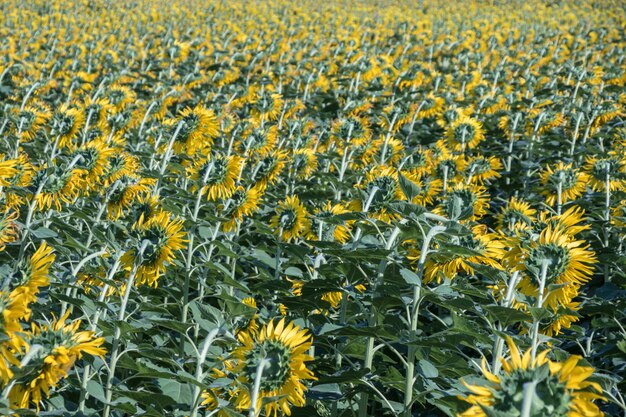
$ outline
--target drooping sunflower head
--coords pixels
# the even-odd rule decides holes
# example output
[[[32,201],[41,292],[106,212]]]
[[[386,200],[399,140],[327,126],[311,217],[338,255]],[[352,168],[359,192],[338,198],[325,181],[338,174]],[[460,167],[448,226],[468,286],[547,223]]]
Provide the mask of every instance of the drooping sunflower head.
[[[442,199],[441,204],[433,211],[451,219],[462,220],[470,219],[475,220],[479,219],[486,214],[489,206],[489,198],[485,187],[479,185],[458,183],[450,187],[450,188]]]
[[[57,211],[60,211],[63,203],[72,204],[79,196],[85,188],[85,182],[84,177],[85,171],[81,169],[68,169],[55,165],[50,167],[42,169],[36,172],[30,187],[32,191],[39,210],[47,210],[54,206]]]
[[[22,141],[27,142],[32,141],[46,124],[50,118],[51,112],[46,108],[41,108],[37,106],[27,105],[22,110],[15,109],[14,114],[15,118],[14,123],[14,127],[17,135]]]
[[[172,261],[175,257],[174,252],[185,247],[185,242],[184,238],[186,233],[183,229],[183,221],[172,217],[170,213],[163,211],[146,220],[136,223],[133,227],[135,233],[132,247],[122,256],[121,261],[125,268],[131,272],[135,271],[136,275],[135,283],[138,285],[146,283],[151,286],[156,286],[158,278],[162,275],[166,268],[166,264]]]
[[[529,409],[531,417],[600,417],[604,415],[592,401],[601,398],[602,389],[599,384],[586,380],[593,374],[594,368],[577,365],[581,358],[574,355],[562,362],[555,362],[548,359],[549,349],[539,353],[535,359],[531,359],[531,348],[522,355],[509,337],[510,360],[501,359],[503,371],[496,375],[489,371],[484,360],[482,366],[483,376],[487,380],[479,384],[469,384],[461,380],[472,394],[459,398],[473,405],[469,409],[457,416],[462,417],[520,416],[525,396],[532,392],[533,398]]]
[[[609,191],[614,192],[624,185],[624,176],[622,171],[626,165],[623,159],[616,155],[606,158],[587,157],[586,162],[585,170],[588,174],[589,183],[594,191],[600,192],[605,191],[608,185]]]
[[[92,188],[96,187],[104,176],[109,164],[109,158],[111,158],[115,152],[114,148],[108,146],[103,142],[99,140],[91,141],[76,150],[72,155],[75,156],[80,156],[80,158],[76,165],[77,167],[85,170],[87,174],[85,178],[88,186]]]
[[[500,177],[500,172],[502,169],[502,165],[499,159],[493,156],[486,157],[481,155],[468,158],[460,159],[459,167],[464,173],[469,182],[474,182],[482,185],[485,181]]]
[[[348,213],[348,209],[342,204],[332,204],[329,200],[321,207],[315,209],[313,218],[311,220],[311,226],[307,235],[307,239],[314,240],[335,240],[341,243],[345,243],[349,238],[349,231],[350,225],[339,222],[335,219],[331,220],[334,216],[344,213]]]
[[[577,199],[584,193],[588,179],[588,175],[578,169],[574,168],[572,164],[567,164],[560,162],[554,166],[547,166],[541,175],[541,182],[543,186],[542,193],[546,198],[547,204],[552,205],[558,202],[560,192],[561,204]]]
[[[536,210],[532,208],[530,204],[514,197],[512,197],[502,209],[500,214],[496,216],[497,219],[498,229],[508,235],[515,234],[516,231],[521,230],[525,230],[531,228],[535,220]]]
[[[475,148],[478,144],[484,140],[484,131],[481,123],[476,119],[468,117],[462,117],[452,122],[451,126],[446,131],[446,139],[449,146],[456,151],[462,151]]]
[[[590,279],[593,269],[593,264],[597,262],[595,255],[582,240],[575,240],[563,230],[548,226],[544,229],[536,240],[527,242],[523,239],[519,240],[519,244],[511,249],[504,257],[512,268],[523,272],[523,277],[519,286],[520,291],[527,296],[537,297],[541,286],[541,282],[544,281],[544,303],[554,310],[563,305],[570,303],[578,293],[578,288]]]
[[[264,190],[269,185],[273,184],[277,181],[280,174],[284,168],[287,160],[287,154],[283,151],[276,150],[261,159],[254,165],[252,178],[256,180],[259,187]]]
[[[301,236],[309,230],[310,224],[306,209],[297,196],[291,196],[279,203],[276,209],[276,215],[271,218],[270,225],[277,235],[283,240],[288,242]]]
[[[53,321],[49,324],[39,326],[34,324],[28,341],[31,346],[40,346],[29,362],[34,371],[29,373],[26,380],[21,380],[11,388],[9,396],[12,405],[18,408],[28,408],[32,400],[38,410],[40,401],[49,395],[50,390],[56,386],[61,379],[67,376],[69,370],[85,353],[100,357],[104,356],[106,350],[100,346],[104,343],[104,338],[95,336],[93,331],[79,331],[81,321],[77,320],[70,324],[65,323],[69,314],[69,309],[65,316]]]
[[[191,178],[198,182],[198,187],[205,187],[207,194],[207,199],[210,201],[229,198],[235,190],[236,186],[236,182],[241,170],[242,158],[236,155],[226,156],[221,154],[217,154],[206,158],[201,158],[196,161],[191,169]]]
[[[80,130],[84,125],[85,120],[85,116],[82,109],[72,108],[64,104],[55,112],[51,120],[52,132],[58,139],[58,146],[62,148],[73,146],[73,140],[78,134]]]
[[[239,185],[227,201],[219,207],[222,216],[230,219],[222,224],[222,230],[226,232],[233,230],[242,219],[246,216],[250,216],[257,211],[261,202],[263,191],[257,187],[252,187],[246,190],[243,186]]]
[[[299,149],[295,150],[292,159],[292,168],[297,178],[302,179],[308,178],[314,173],[317,168],[317,157],[312,149],[304,148],[306,149]]]
[[[245,132],[241,144],[242,151],[246,153],[246,155],[252,155],[262,157],[267,156],[275,146],[278,132],[277,126],[271,126],[265,125],[262,127],[253,125],[251,129]]]
[[[198,151],[208,151],[212,145],[213,139],[219,135],[219,123],[213,111],[207,109],[201,106],[193,108],[187,108],[181,111],[177,118],[168,120],[163,124],[169,127],[169,135],[176,135],[173,148],[176,153],[180,153],[184,151],[189,155],[193,155]]]
[[[237,380],[241,385],[235,404],[237,409],[249,409],[251,402],[251,388],[259,372],[261,372],[261,384],[258,398],[257,409],[261,408],[265,399],[264,408],[267,416],[277,416],[280,411],[289,415],[291,406],[302,407],[305,403],[304,394],[306,387],[303,382],[307,380],[316,380],[315,376],[305,364],[314,359],[305,353],[310,347],[312,343],[310,334],[292,323],[286,324],[284,318],[279,321],[272,321],[263,327],[257,332],[243,331],[238,336],[241,346],[234,351],[232,355],[237,361],[234,371],[239,374]]]

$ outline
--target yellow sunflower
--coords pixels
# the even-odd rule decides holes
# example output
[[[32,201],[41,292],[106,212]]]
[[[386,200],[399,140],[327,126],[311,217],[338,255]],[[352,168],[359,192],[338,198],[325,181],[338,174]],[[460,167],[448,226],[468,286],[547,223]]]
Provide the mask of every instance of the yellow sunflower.
[[[457,151],[464,151],[467,149],[472,149],[485,139],[483,127],[479,121],[470,117],[464,116],[453,121],[451,125],[447,129],[445,135],[448,145],[453,149]]]
[[[493,156],[486,157],[481,155],[478,155],[473,157],[461,158],[459,162],[459,168],[464,174],[467,179],[466,181],[480,184],[482,185],[486,181],[500,177],[500,172],[503,167],[499,159]]]
[[[220,206],[221,216],[228,218],[229,220],[223,223],[222,229],[225,233],[233,230],[237,227],[238,222],[241,222],[244,216],[250,216],[258,210],[263,191],[256,187],[246,189],[242,186],[238,186],[230,197],[228,201]]]
[[[52,166],[37,171],[30,189],[34,191],[34,196],[38,210],[47,210],[54,206],[57,211],[61,211],[62,203],[73,204],[85,188],[85,182],[84,177],[85,171],[81,169],[72,169],[68,170],[57,166]],[[37,194],[36,192],[41,186],[41,191]]]
[[[56,138],[59,147],[64,148],[73,147],[73,141],[83,127],[85,122],[85,116],[81,108],[71,108],[67,105],[63,103],[54,114],[51,121],[52,131]]]
[[[198,187],[204,187],[208,200],[211,201],[227,199],[232,195],[236,188],[236,182],[241,170],[242,158],[235,155],[228,156],[220,155],[216,155],[198,159],[190,169],[190,178],[198,183]]]
[[[367,211],[368,216],[387,223],[399,218],[399,215],[391,210],[390,204],[397,200],[401,200],[403,195],[398,182],[398,173],[393,167],[377,166],[368,171],[363,184],[356,186],[360,193],[359,198],[351,203],[349,208],[353,211]]]
[[[129,271],[136,266],[136,285],[147,283],[150,286],[156,287],[158,278],[165,272],[166,264],[171,262],[175,257],[174,251],[183,249],[185,245],[183,226],[183,220],[172,218],[170,213],[163,211],[146,220],[138,222],[133,225],[133,230],[136,235],[136,243],[132,248],[125,252],[121,259],[122,265]]]
[[[271,218],[270,222],[270,226],[274,231],[275,234],[279,236],[281,240],[288,242],[298,238],[307,233],[310,227],[310,223],[307,217],[308,214],[306,209],[297,196],[290,196],[279,203],[276,209],[276,215]]]
[[[473,405],[458,417],[488,417],[494,415],[505,416],[519,416],[522,409],[526,384],[532,384],[533,399],[530,406],[530,417],[600,417],[604,415],[592,401],[601,399],[602,390],[599,384],[587,380],[595,372],[592,367],[578,366],[581,357],[573,355],[562,362],[556,362],[548,359],[549,350],[542,351],[533,361],[530,348],[522,356],[512,340],[507,338],[510,351],[510,360],[501,359],[503,371],[497,376],[488,370],[484,358],[482,365],[483,376],[487,380],[480,384],[469,384],[463,380],[460,380],[472,394],[459,398]]]
[[[511,249],[505,254],[504,259],[512,270],[522,272],[523,276],[519,284],[519,290],[525,295],[534,297],[538,296],[542,271],[542,266],[545,260],[547,264],[543,299],[544,304],[555,310],[561,305],[567,305],[577,295],[579,286],[588,281],[593,273],[593,264],[597,262],[595,255],[582,240],[575,240],[562,229],[547,226],[541,233],[536,240],[527,240],[523,238],[513,238],[516,242],[510,245]]]
[[[607,181],[608,179],[609,190],[613,193],[624,186],[623,170],[625,169],[626,161],[616,155],[606,158],[599,158],[592,156],[586,158],[585,170],[588,174],[589,183],[592,189],[597,192],[602,192],[606,190]]]
[[[502,209],[500,213],[496,217],[498,229],[506,234],[514,233],[517,230],[531,228],[536,218],[536,210],[532,208],[530,204],[514,197],[512,197]]]
[[[213,139],[219,135],[219,122],[213,111],[197,105],[194,109],[186,108],[178,113],[178,118],[166,120],[163,124],[169,128],[169,134],[176,137],[172,147],[177,154],[185,151],[187,155],[192,155],[199,151],[207,152],[213,144]]]
[[[253,386],[259,372],[260,384],[259,390],[254,407],[258,410],[264,409],[266,416],[277,417],[280,413],[290,415],[292,406],[301,407],[305,405],[304,393],[307,389],[303,381],[317,379],[307,367],[306,362],[313,361],[312,357],[306,354],[313,342],[309,333],[292,323],[286,324],[284,318],[277,322],[272,321],[257,332],[243,331],[237,337],[242,346],[233,351],[232,356],[237,362],[233,370],[237,377],[237,381],[240,385],[234,404],[238,410],[248,410],[252,404]]]
[[[19,237],[19,227],[16,221],[18,218],[19,212],[9,209],[8,209],[0,214],[0,253],[4,250],[7,244],[17,241]]]
[[[132,176],[123,176],[106,189],[108,217],[113,220],[118,219],[126,209],[128,209],[141,198],[145,198],[150,193],[152,188],[155,184],[157,180],[150,178],[143,178]]]
[[[336,220],[331,223],[326,220],[327,219],[350,211],[342,204],[332,204],[329,200],[322,207],[314,209],[314,215],[311,220],[311,226],[308,231],[306,238],[310,240],[335,240],[342,244],[348,241],[350,234],[350,222],[337,222]]]
[[[257,181],[257,186],[264,190],[269,185],[273,184],[277,181],[280,174],[284,168],[287,160],[287,154],[283,151],[275,150],[266,156],[260,159],[254,166],[252,176],[252,180]]]
[[[469,219],[474,221],[479,219],[485,215],[489,206],[489,197],[484,186],[473,184],[469,184],[457,183],[449,188],[444,196],[442,197],[441,202],[432,212],[443,215],[451,219],[461,220],[465,220]]]
[[[298,179],[306,179],[311,177],[317,168],[317,158],[315,152],[311,149],[306,148],[294,151],[292,158],[292,167],[293,171]]]
[[[61,379],[67,376],[69,369],[85,354],[102,357],[107,351],[101,347],[104,342],[103,336],[96,338],[93,331],[78,331],[81,321],[77,320],[69,324],[65,323],[69,314],[69,310],[64,316],[48,325],[39,326],[33,323],[31,333],[28,337],[29,346],[38,345],[42,347],[29,362],[29,366],[35,367],[36,371],[27,376],[28,380],[21,380],[13,386],[9,394],[9,399],[14,408],[28,408],[32,400],[38,411],[40,401],[44,398],[49,396],[50,389],[56,386]]]
[[[589,181],[589,176],[585,173],[573,167],[572,164],[566,164],[561,161],[557,164],[553,166],[547,166],[541,175],[542,193],[546,198],[546,203],[552,206],[558,202],[559,187],[561,194],[561,205],[579,198],[585,191],[586,185]]]

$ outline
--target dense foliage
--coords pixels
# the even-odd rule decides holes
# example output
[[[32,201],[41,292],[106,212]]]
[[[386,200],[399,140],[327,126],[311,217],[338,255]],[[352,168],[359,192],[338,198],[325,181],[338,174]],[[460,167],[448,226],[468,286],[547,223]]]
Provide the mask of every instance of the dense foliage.
[[[372,416],[561,417],[624,415],[626,355],[626,118],[626,10],[622,1],[460,1],[205,1],[7,0],[0,3],[0,377],[1,415],[84,416]]]

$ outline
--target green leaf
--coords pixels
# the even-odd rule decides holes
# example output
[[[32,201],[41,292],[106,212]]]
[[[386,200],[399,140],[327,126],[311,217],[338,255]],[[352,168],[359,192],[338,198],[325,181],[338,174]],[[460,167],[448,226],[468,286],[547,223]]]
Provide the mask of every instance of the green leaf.
[[[401,276],[403,277],[407,284],[419,286],[421,286],[421,280],[420,280],[418,275],[412,271],[408,269],[404,268],[403,267],[400,271]]]
[[[58,237],[58,233],[52,230],[45,227],[41,227],[32,231],[33,236],[39,239],[54,238]]]

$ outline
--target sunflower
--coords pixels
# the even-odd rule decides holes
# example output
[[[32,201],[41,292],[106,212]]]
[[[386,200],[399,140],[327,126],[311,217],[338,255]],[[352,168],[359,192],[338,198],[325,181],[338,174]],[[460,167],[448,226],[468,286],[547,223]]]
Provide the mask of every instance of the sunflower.
[[[523,276],[519,284],[519,289],[524,295],[538,297],[543,263],[547,261],[547,266],[544,290],[544,304],[555,310],[561,305],[567,305],[578,293],[578,288],[590,279],[593,271],[593,264],[597,262],[595,255],[582,240],[575,240],[563,230],[549,226],[544,229],[536,240],[527,240],[523,238],[515,238],[510,250],[504,256],[505,261],[513,270],[522,272]]]
[[[449,188],[445,195],[442,197],[441,202],[432,212],[443,215],[451,219],[460,220],[478,220],[486,214],[489,206],[489,197],[484,186],[473,184],[469,184],[457,183]]]
[[[583,231],[591,228],[590,224],[585,222],[585,211],[581,208],[577,206],[572,206],[560,215],[556,215],[550,211],[544,211],[540,212],[537,218],[537,221],[533,223],[533,231],[539,234],[544,229],[548,227],[561,230],[564,233],[572,237]]]
[[[311,220],[311,226],[308,231],[306,238],[310,240],[335,240],[343,244],[348,241],[350,234],[350,221],[346,224],[339,224],[336,220],[332,223],[326,220],[343,213],[347,213],[350,211],[342,204],[333,204],[328,200],[323,206],[314,210],[314,215]]]
[[[618,227],[626,228],[626,200],[621,200],[618,204],[613,207],[611,211],[611,224]]]
[[[15,129],[19,139],[24,142],[29,142],[33,140],[46,124],[50,117],[50,110],[44,107],[43,109],[36,106],[27,105],[22,109],[13,109]]]
[[[169,212],[163,211],[146,220],[137,222],[133,226],[133,231],[135,235],[135,243],[131,249],[127,250],[121,258],[121,262],[127,270],[137,267],[135,285],[146,283],[150,286],[156,287],[158,278],[166,269],[165,264],[170,263],[175,258],[174,251],[183,249],[185,245],[183,226],[183,220],[172,218]]]
[[[561,193],[561,205],[579,198],[585,191],[586,185],[589,181],[589,176],[585,173],[573,167],[572,164],[566,164],[561,161],[557,164],[553,166],[547,166],[541,175],[542,193],[546,198],[547,205],[554,205],[558,201],[559,186]]]
[[[391,138],[387,138],[383,135],[378,139],[373,141],[372,145],[380,154],[380,158],[384,160],[388,164],[392,165],[400,160],[404,155],[404,147],[403,143],[399,139]],[[383,151],[385,154],[381,155]]]
[[[88,187],[92,189],[98,186],[100,181],[103,177],[108,168],[109,160],[115,153],[115,149],[106,145],[105,143],[99,140],[95,140],[87,143],[76,150],[72,155],[73,156],[79,155],[81,157],[76,166],[84,170],[86,174],[85,179]]]
[[[585,170],[588,174],[589,183],[592,189],[597,192],[601,192],[606,190],[607,178],[609,182],[609,190],[613,193],[624,186],[624,182],[623,171],[626,166],[626,161],[616,155],[612,156],[607,158],[599,158],[592,156],[586,158]]]
[[[402,199],[402,193],[398,181],[398,176],[397,172],[394,168],[382,166],[376,166],[367,172],[364,183],[357,186],[360,192],[360,198],[353,201],[350,205],[351,211],[367,211],[368,215],[373,218],[387,223],[400,217],[399,216],[390,209],[390,204],[398,200]]]
[[[105,92],[105,96],[108,101],[113,107],[116,113],[122,112],[128,106],[136,101],[136,95],[129,87],[117,84],[116,84],[109,87],[107,91]]]
[[[110,157],[107,169],[106,170],[102,182],[105,187],[109,186],[119,179],[125,176],[134,176],[139,170],[139,162],[136,156],[123,152],[115,153]]]
[[[260,203],[263,191],[256,187],[246,189],[242,186],[238,186],[230,197],[227,203],[223,204],[218,208],[222,211],[221,215],[229,219],[229,220],[223,223],[222,229],[225,233],[233,230],[237,227],[238,222],[241,222],[244,216],[250,216],[257,211]]]
[[[107,211],[110,219],[115,220],[119,218],[125,210],[130,208],[136,202],[150,194],[151,189],[155,184],[157,180],[150,178],[142,178],[134,176],[122,176],[106,190]]]
[[[447,129],[445,134],[448,145],[453,149],[457,151],[465,151],[466,148],[471,149],[475,148],[478,144],[484,140],[484,131],[481,123],[477,120],[470,117],[464,116],[454,121]]]
[[[197,105],[194,109],[186,108],[178,113],[178,118],[166,120],[163,124],[169,128],[171,136],[177,133],[173,146],[174,151],[178,154],[185,151],[187,155],[192,155],[199,151],[207,152],[213,144],[213,139],[219,135],[219,122],[213,111]]]
[[[32,400],[38,411],[40,401],[50,395],[50,389],[55,387],[61,379],[67,376],[69,370],[85,353],[102,358],[107,351],[101,347],[104,342],[103,336],[96,338],[93,331],[78,331],[81,321],[77,320],[69,324],[65,323],[69,314],[69,309],[66,314],[57,320],[53,320],[49,325],[40,325],[32,324],[32,330],[28,338],[28,342],[31,347],[37,345],[42,347],[30,360],[29,365],[36,370],[31,374],[27,375],[27,380],[21,380],[10,390],[9,399],[14,408],[27,408]]]
[[[426,284],[436,280],[439,284],[444,278],[452,280],[459,274],[474,275],[474,269],[472,264],[486,265],[498,269],[503,269],[501,262],[505,252],[505,246],[501,239],[494,233],[488,233],[486,225],[477,225],[472,228],[472,233],[469,235],[461,236],[456,244],[466,250],[462,253],[439,257],[435,256],[428,257],[424,266],[424,272],[423,281]],[[407,258],[415,265],[420,257],[420,250],[410,247]]]
[[[0,253],[4,250],[7,244],[17,241],[19,238],[19,227],[16,221],[18,218],[19,212],[9,209],[7,210],[0,214]]]
[[[308,215],[306,209],[297,196],[290,196],[279,203],[276,209],[276,215],[271,218],[270,222],[270,226],[281,240],[288,242],[301,236],[307,233],[310,227],[310,223],[307,217]]]
[[[19,284],[19,289],[14,291],[24,298],[26,304],[36,301],[36,296],[40,288],[48,285],[50,281],[49,271],[55,259],[53,249],[44,241],[28,261],[22,261],[17,265],[13,271],[13,282]]]
[[[536,210],[532,208],[530,204],[514,197],[513,196],[501,210],[501,213],[496,216],[497,224],[499,230],[509,234],[513,233],[517,230],[531,228],[536,219]]]
[[[15,161],[15,172],[13,176],[10,180],[10,184],[14,186],[21,187],[27,187],[31,185],[35,174],[35,170],[33,164],[30,162],[29,157],[26,153],[20,153],[18,157]]]
[[[367,140],[371,138],[372,132],[370,128],[370,124],[367,118],[354,115],[349,115],[333,122],[332,124],[331,133],[332,137],[339,141],[340,143],[347,142],[354,140]]]
[[[275,183],[285,166],[287,158],[287,154],[283,151],[275,150],[266,156],[260,159],[256,164],[253,169],[252,179],[257,181],[257,186],[264,191],[267,186]]]
[[[537,134],[541,135],[552,129],[566,125],[566,119],[562,116],[560,112],[543,108],[542,107],[533,109],[529,112],[528,125],[527,131],[530,133],[534,132]]]
[[[34,196],[38,210],[50,209],[53,205],[58,212],[62,207],[62,203],[71,204],[74,202],[85,188],[85,182],[84,177],[85,171],[81,169],[73,169],[67,170],[58,166],[50,166],[52,167],[42,169],[36,172],[32,185],[29,188],[34,191],[41,189],[39,193]]]
[[[11,181],[17,173],[16,164],[17,166],[17,160],[13,159],[5,160],[1,160],[4,156],[0,154],[0,182],[0,186],[7,186],[11,184]]]
[[[474,182],[480,184],[484,184],[485,181],[491,180],[500,177],[499,171],[501,171],[503,167],[499,159],[493,156],[486,157],[481,155],[476,155],[478,156],[462,158],[459,161],[459,168],[465,175],[467,179],[467,182]]]
[[[236,335],[243,331],[247,331],[251,333],[255,333],[258,332],[259,328],[258,320],[260,316],[259,316],[258,312],[257,303],[253,297],[247,297],[243,299],[242,298],[241,302],[248,307],[253,310],[253,314],[252,314],[250,319],[243,325],[239,326],[235,333]]]
[[[604,415],[592,401],[603,398],[599,395],[603,392],[599,384],[587,380],[595,371],[592,367],[577,366],[582,357],[572,355],[563,362],[555,362],[548,359],[549,349],[539,353],[535,359],[531,359],[531,348],[521,355],[511,338],[507,338],[511,356],[509,360],[500,357],[503,371],[497,376],[488,370],[483,358],[482,371],[486,380],[479,385],[469,384],[462,380],[461,381],[472,394],[460,399],[473,405],[458,417],[485,417],[496,415],[519,416],[523,407],[525,384],[534,383],[533,399],[529,416],[535,417],[600,417]]]
[[[54,114],[51,121],[52,131],[56,137],[58,142],[58,146],[62,148],[68,148],[73,146],[73,139],[76,138],[79,132],[83,128],[85,121],[85,116],[81,109],[75,108],[71,108],[66,104],[62,104]]]
[[[261,372],[260,379],[260,388],[255,406],[256,411],[264,408],[266,416],[278,416],[281,412],[286,415],[290,415],[292,406],[301,407],[305,405],[304,393],[307,389],[303,381],[317,379],[311,371],[307,368],[306,363],[314,359],[305,353],[312,345],[311,337],[306,330],[302,330],[292,323],[286,324],[284,318],[277,322],[272,321],[257,332],[244,331],[237,336],[241,346],[233,351],[232,356],[237,362],[233,370],[237,377],[237,382],[240,386],[234,404],[238,410],[246,410],[251,407],[252,391],[258,372]]]
[[[457,121],[464,118],[469,118],[475,111],[471,108],[466,108],[452,107],[445,110],[441,113],[437,119],[437,124],[441,127],[445,129],[450,127]]]
[[[107,98],[93,98],[87,97],[83,103],[83,112],[86,118],[86,125],[91,126],[95,126],[103,130],[107,130],[107,115],[110,113],[112,106]]]
[[[266,86],[259,91],[256,91],[250,101],[251,106],[251,115],[255,118],[259,120],[263,119],[273,121],[279,118],[282,112],[284,105],[283,97],[279,94],[274,92],[270,86]]]
[[[262,127],[253,125],[251,129],[247,131],[243,134],[243,139],[240,147],[242,152],[246,155],[253,155],[256,157],[266,157],[272,150],[275,146],[278,134],[278,128],[276,125],[272,126],[265,125]]]
[[[445,99],[437,96],[433,93],[429,93],[420,103],[414,103],[410,106],[409,115],[407,115],[407,119],[414,119],[412,118],[421,119],[435,117],[443,113],[445,104]]]
[[[413,197],[412,203],[424,206],[433,204],[436,196],[440,194],[443,185],[441,180],[432,177],[428,175],[424,176],[415,173],[415,171],[409,171],[402,174],[416,186],[419,193]]]
[[[305,179],[310,178],[317,168],[317,158],[314,151],[311,149],[299,149],[294,152],[292,158],[292,168],[295,174],[298,179]]]
[[[232,195],[236,188],[236,182],[241,170],[242,158],[236,155],[226,156],[218,154],[216,155],[198,159],[193,165],[190,170],[190,178],[198,183],[199,186],[204,188],[209,201],[213,201],[221,199],[227,199]]]

